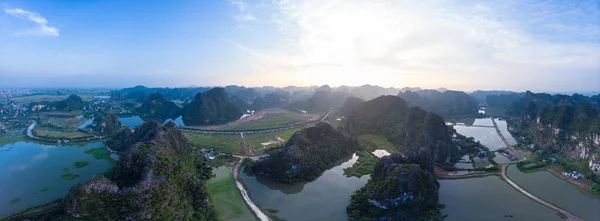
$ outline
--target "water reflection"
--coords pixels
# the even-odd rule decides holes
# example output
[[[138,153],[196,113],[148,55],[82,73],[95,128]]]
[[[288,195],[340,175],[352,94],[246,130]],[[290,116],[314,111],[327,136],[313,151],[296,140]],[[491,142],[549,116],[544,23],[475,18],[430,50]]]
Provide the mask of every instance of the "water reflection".
[[[240,176],[248,190],[253,201],[262,208],[269,209],[276,209],[279,211],[276,215],[282,219],[295,220],[347,220],[345,209],[349,204],[352,193],[365,185],[370,176],[366,175],[360,178],[354,177],[346,177],[342,169],[350,167],[356,162],[359,156],[354,155],[338,162],[336,166],[326,171],[318,178],[315,181],[298,184],[290,184],[272,183],[275,181],[264,181],[269,178],[259,180],[259,178],[242,173]]]
[[[570,212],[586,220],[600,220],[600,197],[592,195],[589,191],[583,190],[571,184],[566,181],[556,177],[547,171],[542,171],[531,173],[524,173],[518,170],[517,166],[511,165],[507,168],[507,175],[516,183],[534,195]]]
[[[100,148],[104,146],[102,143],[92,143],[82,146],[59,146],[42,144],[30,142],[18,142],[0,147],[0,168],[4,168],[0,171],[0,217],[60,198],[66,195],[71,187],[79,183],[84,182],[92,178],[93,176],[104,172],[110,168],[110,163],[104,160],[97,160],[90,154],[86,154],[85,151],[94,148]],[[71,180],[62,179],[62,175],[69,172],[80,176]],[[80,168],[76,168],[73,164],[77,161],[88,161],[90,165]],[[13,198],[19,198],[21,201],[14,203],[9,203]]]

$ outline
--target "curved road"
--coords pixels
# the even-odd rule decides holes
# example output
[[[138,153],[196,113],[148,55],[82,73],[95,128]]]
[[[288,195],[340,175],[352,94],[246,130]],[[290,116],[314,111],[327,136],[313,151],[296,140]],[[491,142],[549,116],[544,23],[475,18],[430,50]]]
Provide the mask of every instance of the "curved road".
[[[501,166],[502,172],[501,174],[503,179],[508,183],[514,188],[526,196],[535,201],[562,214],[570,221],[579,221],[583,220],[583,219],[569,212],[551,204],[539,198],[528,192],[519,186],[507,177],[506,172],[506,167],[511,164],[506,165],[506,164]]]
[[[37,138],[34,134],[33,136],[33,132],[32,132],[36,125],[36,121],[32,120],[32,124],[28,127],[27,133],[28,137],[32,138],[33,139],[38,139],[38,136]]]
[[[560,213],[566,217],[570,221],[579,221],[583,220],[583,219],[569,212],[539,198],[528,192],[519,186],[514,182],[507,177],[506,173],[506,169],[508,165],[513,164],[511,163],[501,165],[501,175],[503,179],[515,189],[531,199],[543,205]],[[526,158],[523,154],[519,152],[514,149],[503,135],[499,129],[494,119],[492,117],[493,124],[498,134],[503,141],[507,146],[507,147],[515,152],[523,158],[519,161],[517,163],[526,159]]]

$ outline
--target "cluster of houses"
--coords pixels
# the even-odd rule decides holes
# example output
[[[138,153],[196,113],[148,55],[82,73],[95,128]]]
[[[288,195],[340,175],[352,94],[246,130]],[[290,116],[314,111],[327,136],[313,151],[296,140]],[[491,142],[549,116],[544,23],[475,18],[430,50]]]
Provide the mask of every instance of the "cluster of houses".
[[[584,178],[584,176],[577,171],[571,171],[573,172],[568,173],[570,172],[564,172],[562,173],[563,175],[571,178],[576,179]]]

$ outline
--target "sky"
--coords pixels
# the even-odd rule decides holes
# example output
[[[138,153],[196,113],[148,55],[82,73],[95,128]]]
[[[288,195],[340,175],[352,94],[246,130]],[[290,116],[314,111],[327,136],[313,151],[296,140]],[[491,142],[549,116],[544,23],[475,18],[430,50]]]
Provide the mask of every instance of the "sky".
[[[216,86],[232,85],[255,86],[363,85],[368,84],[393,87],[447,88],[466,91],[500,89],[520,91],[528,90],[550,92],[575,91],[600,91],[600,1],[594,0],[456,0],[327,0],[212,0],[208,1],[100,0],[83,1],[67,0],[44,1],[0,0],[0,87],[128,87],[138,85],[157,87]]]

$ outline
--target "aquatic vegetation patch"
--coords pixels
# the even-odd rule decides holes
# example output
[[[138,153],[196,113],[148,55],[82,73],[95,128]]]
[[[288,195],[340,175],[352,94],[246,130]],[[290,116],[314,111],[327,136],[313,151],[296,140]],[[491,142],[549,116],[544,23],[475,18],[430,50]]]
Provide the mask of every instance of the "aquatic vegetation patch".
[[[45,192],[49,190],[49,188],[44,188],[39,192]]]
[[[98,160],[103,159],[109,162],[113,167],[116,166],[116,161],[110,157],[110,151],[108,151],[105,147],[101,147],[99,148],[95,148],[88,150],[85,151],[86,154],[91,154],[94,158]]]
[[[20,201],[22,199],[18,198],[15,198],[11,199],[10,203],[13,204],[14,204]]]
[[[74,166],[77,168],[81,168],[86,166],[89,165],[89,161],[78,161],[74,163]]]
[[[79,177],[79,175],[71,173],[71,172],[67,173],[66,173],[62,175],[62,178],[65,180],[72,180]]]

